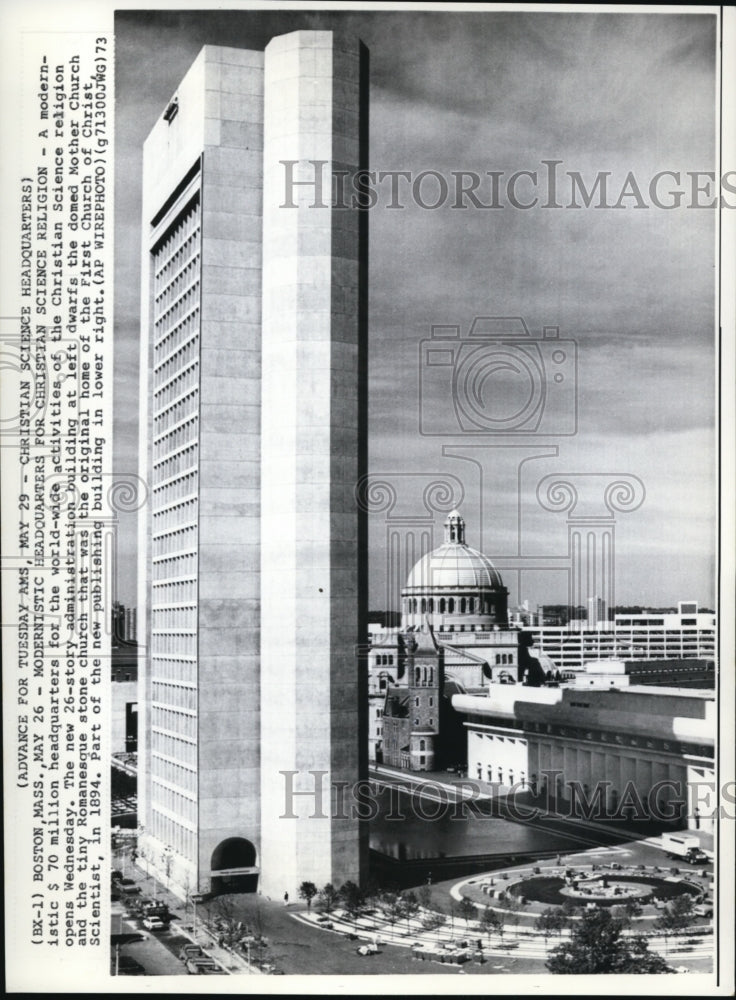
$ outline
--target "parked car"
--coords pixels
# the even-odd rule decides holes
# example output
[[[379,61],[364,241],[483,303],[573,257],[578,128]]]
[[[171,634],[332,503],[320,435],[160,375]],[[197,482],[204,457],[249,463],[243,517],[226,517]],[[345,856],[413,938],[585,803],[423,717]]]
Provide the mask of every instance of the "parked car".
[[[185,961],[191,957],[200,956],[204,955],[203,949],[198,945],[193,943],[189,943],[184,945],[180,948],[179,955],[179,959]]]
[[[139,895],[142,891],[140,887],[134,884],[127,884],[120,883],[120,891],[126,896]]]
[[[143,919],[143,925],[146,929],[155,931],[166,930],[168,925],[158,917],[154,916],[148,916]]]
[[[135,884],[135,880],[130,877],[124,877],[121,872],[118,881],[123,885],[130,885]]]
[[[117,963],[118,975],[146,975],[145,967],[132,957],[127,955],[120,955]],[[115,968],[115,964],[113,961],[113,972]]]
[[[118,880],[122,880],[124,876],[123,875],[122,871],[118,870],[113,870],[111,873],[111,880],[114,881]]]
[[[186,962],[186,969],[189,974],[205,974],[208,969],[214,970],[218,968],[217,963],[211,958],[207,956],[189,957]]]

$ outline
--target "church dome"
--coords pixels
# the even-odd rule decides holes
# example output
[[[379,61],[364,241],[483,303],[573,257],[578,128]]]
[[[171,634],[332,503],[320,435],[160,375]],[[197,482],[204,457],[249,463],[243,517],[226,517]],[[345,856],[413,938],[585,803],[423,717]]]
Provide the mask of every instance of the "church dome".
[[[500,575],[488,557],[465,543],[464,520],[456,511],[452,511],[445,525],[446,537],[444,544],[426,555],[415,564],[408,577],[406,584],[406,591],[416,590],[470,588],[476,590],[503,589],[503,583]]]

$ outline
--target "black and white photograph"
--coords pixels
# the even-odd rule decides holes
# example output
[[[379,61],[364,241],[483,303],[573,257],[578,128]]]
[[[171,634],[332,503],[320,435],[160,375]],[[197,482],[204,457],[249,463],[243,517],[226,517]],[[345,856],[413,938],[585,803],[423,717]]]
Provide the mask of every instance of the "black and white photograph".
[[[4,169],[11,260],[3,267],[3,588],[5,785],[17,817],[5,853],[16,869],[6,903],[23,915],[6,940],[22,956],[48,956],[47,975],[91,992],[160,992],[613,993],[729,995],[733,988],[734,837],[733,466],[735,144],[732,13],[716,7],[239,3],[226,8],[116,6],[86,28],[19,27],[18,153]],[[14,992],[55,987],[15,959]]]

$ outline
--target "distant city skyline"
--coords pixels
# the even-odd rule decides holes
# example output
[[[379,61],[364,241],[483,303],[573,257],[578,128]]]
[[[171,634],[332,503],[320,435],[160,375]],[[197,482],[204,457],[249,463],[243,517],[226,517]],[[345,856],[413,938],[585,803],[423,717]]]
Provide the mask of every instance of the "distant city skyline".
[[[566,514],[540,508],[535,490],[545,475],[608,473],[636,477],[646,488],[643,503],[616,518],[616,605],[674,606],[680,599],[715,606],[714,211],[686,208],[692,190],[679,209],[637,208],[635,195],[620,210],[513,208],[504,194],[502,210],[423,208],[408,198],[405,210],[390,210],[386,191],[370,214],[369,370],[370,374],[369,468],[373,477],[406,483],[406,473],[460,479],[470,543],[494,559],[516,552],[542,559],[566,551]],[[589,188],[600,171],[610,171],[615,201],[629,172],[644,184],[660,173],[715,170],[715,18],[708,14],[333,12],[122,12],[116,18],[116,465],[119,475],[137,469],[140,150],[143,139],[203,43],[260,48],[270,35],[298,28],[344,28],[359,35],[371,49],[371,169],[419,172],[503,172],[503,186],[516,171],[541,171],[544,161],[560,160],[560,177],[577,171]],[[522,317],[537,344],[546,326],[559,327],[559,338],[577,342],[577,433],[554,436],[556,428],[543,426],[536,457],[515,473],[514,461],[533,454],[508,448],[520,438],[422,433],[420,386],[426,386],[421,347],[436,325],[459,325],[464,336],[475,316]],[[512,603],[566,603],[567,579],[561,571],[526,569],[521,579],[501,569]],[[370,608],[388,610],[386,512],[370,515]],[[121,515],[118,600],[135,603],[135,515]],[[482,445],[483,483],[471,465],[447,453],[467,444]],[[529,177],[520,177],[516,190],[521,201],[548,194],[540,176],[536,193]],[[433,411],[452,421],[450,398],[429,398]],[[431,176],[421,189],[428,203],[436,195]],[[434,544],[441,542],[443,512],[434,521]],[[402,497],[421,512],[422,494]],[[519,387],[511,383],[507,402],[513,405]],[[488,185],[478,192],[487,203]]]

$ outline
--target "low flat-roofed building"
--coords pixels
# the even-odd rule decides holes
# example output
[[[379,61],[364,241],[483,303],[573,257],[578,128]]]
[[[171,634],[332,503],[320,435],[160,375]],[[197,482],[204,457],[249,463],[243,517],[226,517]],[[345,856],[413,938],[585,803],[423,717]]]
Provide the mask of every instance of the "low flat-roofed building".
[[[632,685],[618,689],[587,689],[491,685],[486,695],[458,694],[452,698],[453,709],[465,715],[468,734],[468,777],[505,788],[528,788],[531,795],[546,793],[558,807],[578,796],[590,803],[596,795],[606,816],[616,819],[625,802],[632,801],[648,818],[704,828],[713,827],[706,810],[695,810],[696,799],[702,802],[714,779],[714,740],[716,713],[714,693],[704,690]]]

